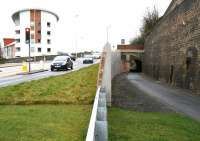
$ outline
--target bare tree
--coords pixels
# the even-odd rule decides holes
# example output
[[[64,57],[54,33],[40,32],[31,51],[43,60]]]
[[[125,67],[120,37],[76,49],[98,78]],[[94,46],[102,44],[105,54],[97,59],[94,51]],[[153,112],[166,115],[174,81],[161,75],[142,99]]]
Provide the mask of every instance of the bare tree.
[[[132,39],[130,42],[131,45],[144,45],[145,39],[151,32],[154,28],[160,19],[159,17],[159,13],[157,9],[156,9],[154,5],[154,9],[152,11],[148,9],[147,8],[146,13],[143,18],[142,23],[142,27],[140,29],[140,35]]]

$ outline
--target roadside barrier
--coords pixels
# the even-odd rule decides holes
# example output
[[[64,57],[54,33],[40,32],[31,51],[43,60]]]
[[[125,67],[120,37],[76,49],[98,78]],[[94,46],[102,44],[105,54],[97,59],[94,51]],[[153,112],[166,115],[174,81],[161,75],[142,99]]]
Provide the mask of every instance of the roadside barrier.
[[[106,93],[104,88],[98,87],[97,90],[94,102],[91,116],[90,121],[86,138],[86,141],[107,141],[108,139],[108,131],[107,114],[107,110],[106,97]]]

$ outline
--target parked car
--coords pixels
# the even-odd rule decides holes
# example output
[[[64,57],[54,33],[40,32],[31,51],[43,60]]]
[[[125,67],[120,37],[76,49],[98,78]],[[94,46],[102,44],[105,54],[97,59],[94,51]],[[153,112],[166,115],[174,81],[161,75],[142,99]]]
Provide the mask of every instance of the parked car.
[[[84,57],[83,60],[83,64],[87,64],[94,63],[94,61],[93,57]]]
[[[68,68],[73,69],[73,63],[70,57],[68,56],[59,56],[55,57],[51,65],[51,71],[58,70],[67,70],[70,69]]]
[[[93,55],[92,55],[94,59],[100,59],[101,57],[101,53],[93,53]]]

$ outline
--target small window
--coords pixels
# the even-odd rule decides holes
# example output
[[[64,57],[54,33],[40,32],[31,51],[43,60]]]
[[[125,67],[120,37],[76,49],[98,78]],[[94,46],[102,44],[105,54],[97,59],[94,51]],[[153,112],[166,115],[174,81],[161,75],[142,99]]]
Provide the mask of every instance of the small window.
[[[16,39],[16,42],[19,43],[20,43],[20,39]]]
[[[20,34],[20,30],[16,30],[15,32],[16,34]]]
[[[16,52],[20,52],[21,48],[20,47],[16,47]]]
[[[38,26],[41,26],[41,22],[38,22]]]
[[[47,31],[47,35],[51,35],[51,31]]]
[[[49,39],[47,39],[47,44],[51,44],[51,40]]]
[[[47,52],[50,53],[51,52],[51,48],[47,48]]]
[[[41,30],[37,30],[39,31],[36,33],[41,34]]]
[[[41,43],[41,39],[37,39],[37,43]]]
[[[34,26],[35,22],[34,24],[34,21],[31,21],[30,24],[32,26]]]
[[[121,55],[121,59],[124,61],[126,61],[127,58],[126,55]]]
[[[43,50],[40,48],[38,48],[38,52],[41,52]]]
[[[34,34],[31,34],[31,39],[34,39]]]
[[[47,27],[51,27],[51,23],[49,22],[47,22]]]
[[[34,26],[31,26],[31,30],[34,30]]]

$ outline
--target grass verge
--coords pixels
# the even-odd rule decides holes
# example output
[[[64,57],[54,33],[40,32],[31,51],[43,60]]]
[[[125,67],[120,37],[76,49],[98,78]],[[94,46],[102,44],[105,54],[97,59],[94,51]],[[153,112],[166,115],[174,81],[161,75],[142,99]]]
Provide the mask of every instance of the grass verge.
[[[98,65],[92,65],[92,66],[67,74],[60,76],[52,77],[11,86],[0,88],[0,141],[80,141],[85,140],[87,129],[89,123],[92,107],[91,102],[92,104],[96,91],[96,86],[98,69]]]
[[[94,101],[93,100],[96,90],[96,86],[98,69],[98,65],[92,65],[92,66],[67,74],[61,76],[51,77],[39,80],[37,80],[20,84],[14,86],[10,86],[2,88],[0,88],[0,104],[3,105],[8,105],[17,104],[21,105],[36,104],[90,104]]]
[[[189,118],[181,116],[175,114],[151,113],[135,112],[121,109],[117,108],[111,108],[108,110],[109,132],[109,140],[112,141],[200,141],[200,123],[197,122]]]
[[[40,105],[22,106],[10,105],[8,106],[0,106],[0,141],[81,141],[85,140],[88,125],[90,117],[91,105],[52,105]]]

